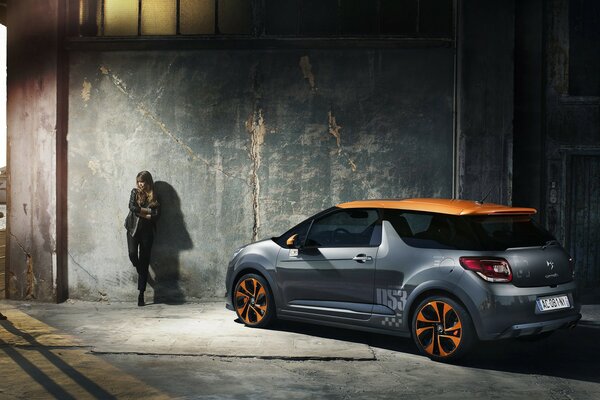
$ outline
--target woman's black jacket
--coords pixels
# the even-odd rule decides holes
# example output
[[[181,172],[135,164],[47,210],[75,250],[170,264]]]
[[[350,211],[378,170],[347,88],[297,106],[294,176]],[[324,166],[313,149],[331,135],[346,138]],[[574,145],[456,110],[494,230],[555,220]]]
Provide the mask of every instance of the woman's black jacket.
[[[141,208],[137,201],[137,189],[133,188],[130,195],[129,204],[129,212],[124,225],[130,235],[134,236],[138,229],[140,225],[140,217],[138,216],[141,212]],[[156,222],[160,216],[160,204],[157,198],[157,204],[150,207],[151,211],[150,215],[151,215],[149,222],[151,222],[153,229],[156,229]],[[145,203],[144,208],[149,207]]]

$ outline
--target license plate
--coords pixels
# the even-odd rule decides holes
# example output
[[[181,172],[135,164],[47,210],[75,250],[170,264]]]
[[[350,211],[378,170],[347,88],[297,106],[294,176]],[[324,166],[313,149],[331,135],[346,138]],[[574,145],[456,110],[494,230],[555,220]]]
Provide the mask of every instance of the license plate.
[[[540,311],[547,311],[568,308],[570,308],[570,303],[567,295],[559,295],[561,296],[556,296],[541,298],[537,299],[538,307]]]

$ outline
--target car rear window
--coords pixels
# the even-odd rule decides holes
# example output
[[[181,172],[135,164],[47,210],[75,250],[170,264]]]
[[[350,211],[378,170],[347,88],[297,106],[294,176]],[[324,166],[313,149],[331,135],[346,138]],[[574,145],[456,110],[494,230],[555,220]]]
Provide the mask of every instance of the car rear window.
[[[541,246],[554,239],[552,235],[540,226],[527,215],[475,216],[459,216],[419,212],[409,212],[397,210],[386,210],[383,220],[388,220],[405,243],[413,247],[480,251],[484,250],[495,251],[516,247],[524,247]]]
[[[548,242],[555,239],[550,233],[540,226],[528,216],[513,215],[511,216],[506,215],[504,216],[480,216],[466,217],[481,242],[484,249],[495,250],[503,250],[507,248],[542,246]]]

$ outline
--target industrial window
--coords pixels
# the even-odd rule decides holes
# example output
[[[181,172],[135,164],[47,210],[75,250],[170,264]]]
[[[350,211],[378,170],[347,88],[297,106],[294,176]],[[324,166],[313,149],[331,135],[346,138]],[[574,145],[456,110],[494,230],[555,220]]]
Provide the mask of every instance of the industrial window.
[[[569,3],[569,34],[570,38],[569,53],[569,94],[575,96],[600,96],[600,3],[596,0],[571,0]]]
[[[79,34],[83,36],[134,36],[145,35],[150,36],[238,34],[250,34],[252,30],[252,0],[79,0]]]
[[[70,0],[79,6],[79,34],[83,36],[127,36],[224,35],[235,34],[261,36],[321,37],[385,37],[390,36],[452,39],[454,27],[454,0]]]

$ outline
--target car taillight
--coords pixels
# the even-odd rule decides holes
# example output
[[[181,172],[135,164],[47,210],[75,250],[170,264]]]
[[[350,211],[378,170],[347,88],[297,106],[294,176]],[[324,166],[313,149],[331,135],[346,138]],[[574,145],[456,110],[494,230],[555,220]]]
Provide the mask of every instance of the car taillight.
[[[504,259],[500,258],[478,257],[460,257],[459,261],[463,268],[476,272],[479,277],[489,282],[512,282],[512,272],[508,262]]]

